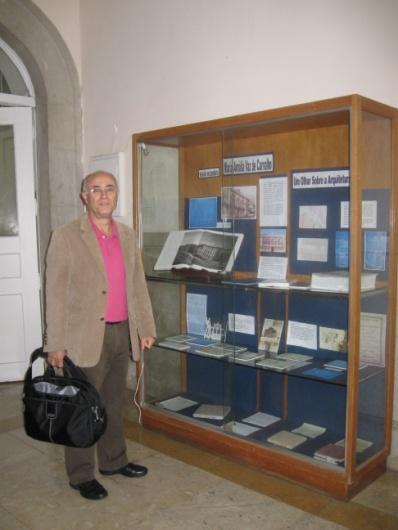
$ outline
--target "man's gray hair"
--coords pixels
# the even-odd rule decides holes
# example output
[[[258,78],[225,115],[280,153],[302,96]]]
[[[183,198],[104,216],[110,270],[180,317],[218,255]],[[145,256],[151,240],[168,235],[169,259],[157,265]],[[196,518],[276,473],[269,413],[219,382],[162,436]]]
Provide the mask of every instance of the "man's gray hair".
[[[81,192],[85,192],[88,190],[88,186],[91,179],[101,174],[106,175],[112,178],[114,181],[117,190],[118,188],[118,183],[116,177],[111,173],[107,171],[103,170],[98,170],[96,171],[91,173],[85,176],[81,184]]]

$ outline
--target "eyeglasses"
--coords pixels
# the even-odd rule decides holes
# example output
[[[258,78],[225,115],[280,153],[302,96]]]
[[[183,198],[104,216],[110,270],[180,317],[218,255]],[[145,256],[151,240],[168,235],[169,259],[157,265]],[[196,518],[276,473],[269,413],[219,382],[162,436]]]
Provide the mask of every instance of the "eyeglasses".
[[[87,192],[96,197],[99,197],[103,195],[101,194],[108,195],[112,194],[116,192],[116,187],[113,185],[109,185],[104,187],[95,186],[91,188],[88,189]]]

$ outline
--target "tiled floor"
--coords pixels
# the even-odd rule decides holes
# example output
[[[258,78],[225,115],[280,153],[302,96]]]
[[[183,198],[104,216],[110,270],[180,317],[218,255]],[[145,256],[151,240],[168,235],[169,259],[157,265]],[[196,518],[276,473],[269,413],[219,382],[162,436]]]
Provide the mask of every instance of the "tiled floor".
[[[290,529],[327,530],[347,528],[362,530],[387,530],[398,529],[398,473],[389,471],[349,502],[341,502],[188,445],[174,441],[161,434],[142,429],[134,420],[135,414],[130,405],[126,425],[129,453],[133,460],[148,466],[149,474],[141,479],[127,479],[121,476],[101,477],[101,481],[108,490],[110,496],[101,502],[86,501],[69,487],[64,472],[62,447],[34,441],[24,434],[21,418],[21,384],[1,384],[0,390],[0,530],[120,529],[157,530],[225,530]]]

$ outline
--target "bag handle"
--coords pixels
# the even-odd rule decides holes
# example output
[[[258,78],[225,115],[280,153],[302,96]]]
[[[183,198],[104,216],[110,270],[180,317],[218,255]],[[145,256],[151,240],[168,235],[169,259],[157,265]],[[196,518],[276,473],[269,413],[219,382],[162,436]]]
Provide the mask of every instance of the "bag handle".
[[[64,364],[63,373],[65,377],[79,379],[87,382],[87,378],[83,371],[66,355],[64,358]],[[47,359],[47,353],[43,351],[42,347],[35,350],[31,355],[31,366],[34,361],[40,357]],[[48,364],[45,373],[54,376],[55,374],[54,368]]]

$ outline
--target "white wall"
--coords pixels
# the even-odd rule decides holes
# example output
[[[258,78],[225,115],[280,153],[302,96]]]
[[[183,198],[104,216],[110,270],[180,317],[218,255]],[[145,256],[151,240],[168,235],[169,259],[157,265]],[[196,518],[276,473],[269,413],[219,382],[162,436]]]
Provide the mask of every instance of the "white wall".
[[[245,0],[117,0],[81,0],[82,75],[84,110],[84,138],[86,161],[93,155],[126,150],[126,194],[130,193],[131,159],[130,137],[132,133],[336,96],[357,93],[398,106],[398,40],[396,28],[398,17],[398,2],[393,0]],[[127,222],[132,217],[130,200],[127,209]]]
[[[81,0],[83,94],[85,122],[86,155],[125,147],[130,133],[342,95],[355,92],[398,106],[398,34],[396,27],[398,16],[398,1],[392,0],[234,0]]]
[[[80,77],[81,78],[81,37],[80,24],[80,0],[33,0],[35,4],[39,7],[57,28],[66,44],[73,58]]]
[[[71,52],[82,80],[84,123],[83,137],[86,169],[91,156],[124,151],[127,204],[126,221],[131,221],[131,133],[354,93],[358,93],[398,107],[398,33],[395,28],[398,17],[398,0],[245,0],[67,0],[34,0],[59,30]]]
[[[354,93],[358,93],[398,107],[398,0],[211,0],[67,0],[35,0],[57,27],[69,47],[81,74],[83,95],[85,162],[92,156],[120,151],[126,152],[126,195],[131,197],[131,133]],[[396,401],[391,465],[398,469],[398,406]],[[126,220],[131,220],[131,203],[129,199]],[[78,34],[79,23],[81,30],[81,49]]]

